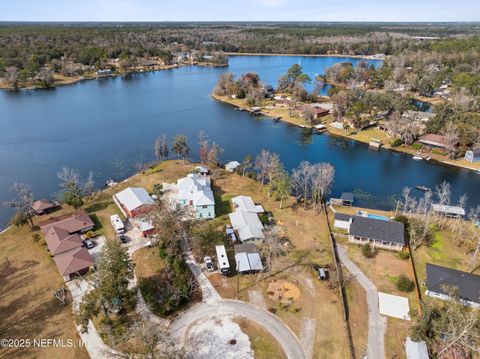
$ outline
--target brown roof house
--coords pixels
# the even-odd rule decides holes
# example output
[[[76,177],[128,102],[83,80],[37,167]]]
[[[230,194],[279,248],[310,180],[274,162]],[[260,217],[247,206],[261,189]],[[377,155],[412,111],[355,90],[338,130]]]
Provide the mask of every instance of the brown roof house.
[[[301,106],[296,109],[304,116],[305,112],[310,111],[313,115],[314,119],[318,119],[321,117],[328,115],[330,111],[319,106],[320,105],[313,105],[309,104]]]
[[[57,202],[51,202],[46,199],[41,199],[36,201],[35,201],[32,206],[37,215],[40,215],[48,213],[54,210],[60,206]]]
[[[43,232],[43,228],[53,225],[57,227],[65,230],[72,234],[75,233],[83,233],[88,231],[94,228],[94,223],[86,212],[82,210],[80,210],[73,213],[51,218],[48,220],[38,223]]]
[[[434,134],[427,134],[419,138],[418,142],[423,144],[424,145],[435,148],[439,148],[447,150],[451,148],[451,147],[448,143],[445,138],[445,136]]]
[[[87,273],[90,268],[94,266],[94,262],[92,256],[85,247],[79,247],[74,249],[64,252],[55,256],[54,260],[57,266],[59,272],[63,277],[65,281],[68,281],[79,275],[83,275]]]
[[[86,248],[82,246],[83,242],[79,234],[80,233],[93,229],[94,223],[85,211],[78,211],[71,214],[52,218],[39,224],[42,231],[49,250],[53,257],[59,271],[65,281],[69,281],[76,276],[85,274],[94,264],[93,258]]]

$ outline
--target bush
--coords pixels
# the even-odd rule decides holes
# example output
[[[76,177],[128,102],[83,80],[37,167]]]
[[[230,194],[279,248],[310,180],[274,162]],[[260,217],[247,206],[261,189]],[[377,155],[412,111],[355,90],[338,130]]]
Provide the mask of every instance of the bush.
[[[398,252],[397,255],[400,259],[405,260],[406,260],[410,258],[409,252],[407,251],[400,251],[402,252]]]
[[[266,225],[270,223],[270,221],[269,214],[265,212],[263,213],[261,213],[258,215],[260,220],[263,225]]]
[[[402,292],[411,292],[414,288],[414,284],[407,276],[402,274],[397,278],[396,285],[399,291],[400,290]]]
[[[376,256],[377,252],[377,250],[373,248],[368,244],[362,246],[362,253],[364,257],[368,258],[372,258]]]
[[[32,236],[33,241],[37,243],[38,242],[40,241],[41,237],[39,233],[34,233]]]
[[[400,139],[399,138],[395,139],[395,140],[391,142],[391,147],[397,147],[401,146],[404,142]]]

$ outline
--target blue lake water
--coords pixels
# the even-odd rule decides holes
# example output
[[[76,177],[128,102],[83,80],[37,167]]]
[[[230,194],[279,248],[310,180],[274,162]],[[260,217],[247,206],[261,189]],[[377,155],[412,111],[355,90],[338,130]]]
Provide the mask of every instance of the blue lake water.
[[[293,64],[300,63],[311,77],[336,62],[360,60],[340,58],[238,56],[231,58],[229,68],[185,67],[173,70],[130,75],[126,77],[95,80],[49,90],[9,92],[0,91],[0,204],[12,197],[9,189],[16,180],[31,184],[37,197],[54,197],[58,190],[57,172],[64,166],[77,168],[86,176],[90,170],[94,172],[98,184],[103,184],[106,178],[121,179],[136,172],[136,164],[153,161],[153,140],[163,132],[170,136],[181,133],[189,136],[194,158],[197,152],[198,132],[203,130],[225,150],[221,157],[223,161],[240,160],[247,154],[255,155],[263,148],[278,152],[287,168],[296,167],[301,160],[331,162],[336,168],[333,194],[337,195],[343,191],[355,191],[359,205],[387,208],[392,205],[393,196],[400,193],[404,186],[424,185],[432,187],[446,180],[452,184],[454,201],[464,192],[470,197],[469,205],[480,204],[480,176],[471,171],[430,163],[413,161],[408,155],[384,151],[375,152],[368,149],[367,145],[328,135],[309,135],[300,128],[233,110],[230,106],[214,101],[209,95],[221,72],[231,71],[237,74],[249,71],[257,71],[264,82],[276,86],[276,79]],[[12,213],[8,208],[0,206],[0,227],[5,224]]]

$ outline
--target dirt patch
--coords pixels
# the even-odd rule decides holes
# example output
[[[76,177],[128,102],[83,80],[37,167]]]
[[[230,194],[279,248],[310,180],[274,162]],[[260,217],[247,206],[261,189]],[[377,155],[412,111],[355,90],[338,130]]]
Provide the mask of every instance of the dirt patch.
[[[249,302],[261,308],[266,308],[265,300],[264,299],[263,295],[260,291],[256,290],[249,290],[248,292]]]
[[[299,298],[301,294],[300,288],[296,285],[290,282],[283,280],[275,280],[270,282],[267,289],[267,294],[270,299],[284,303],[288,303],[289,304],[293,302]]]

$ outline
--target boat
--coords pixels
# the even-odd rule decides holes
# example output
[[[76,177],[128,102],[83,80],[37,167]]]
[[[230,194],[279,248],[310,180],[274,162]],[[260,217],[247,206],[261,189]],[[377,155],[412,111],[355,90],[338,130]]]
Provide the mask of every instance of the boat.
[[[416,187],[415,185],[415,188],[421,191],[427,192],[432,190],[431,189],[425,186],[421,185],[417,185]]]
[[[314,126],[314,129],[316,133],[322,133],[326,131],[327,131],[327,127],[326,126],[322,124],[319,124]]]
[[[431,157],[429,156],[425,158],[426,161],[430,161],[431,159]]]
[[[117,182],[113,179],[108,179],[107,181],[106,179],[105,186],[108,187],[112,187],[118,184],[118,182]]]
[[[281,117],[279,116],[275,117],[274,116],[273,121],[276,122],[280,121]]]
[[[480,169],[478,170],[474,171],[478,174],[480,174]]]
[[[414,160],[420,161],[423,160],[423,157],[422,157],[418,155],[414,155],[413,157],[413,161]]]

